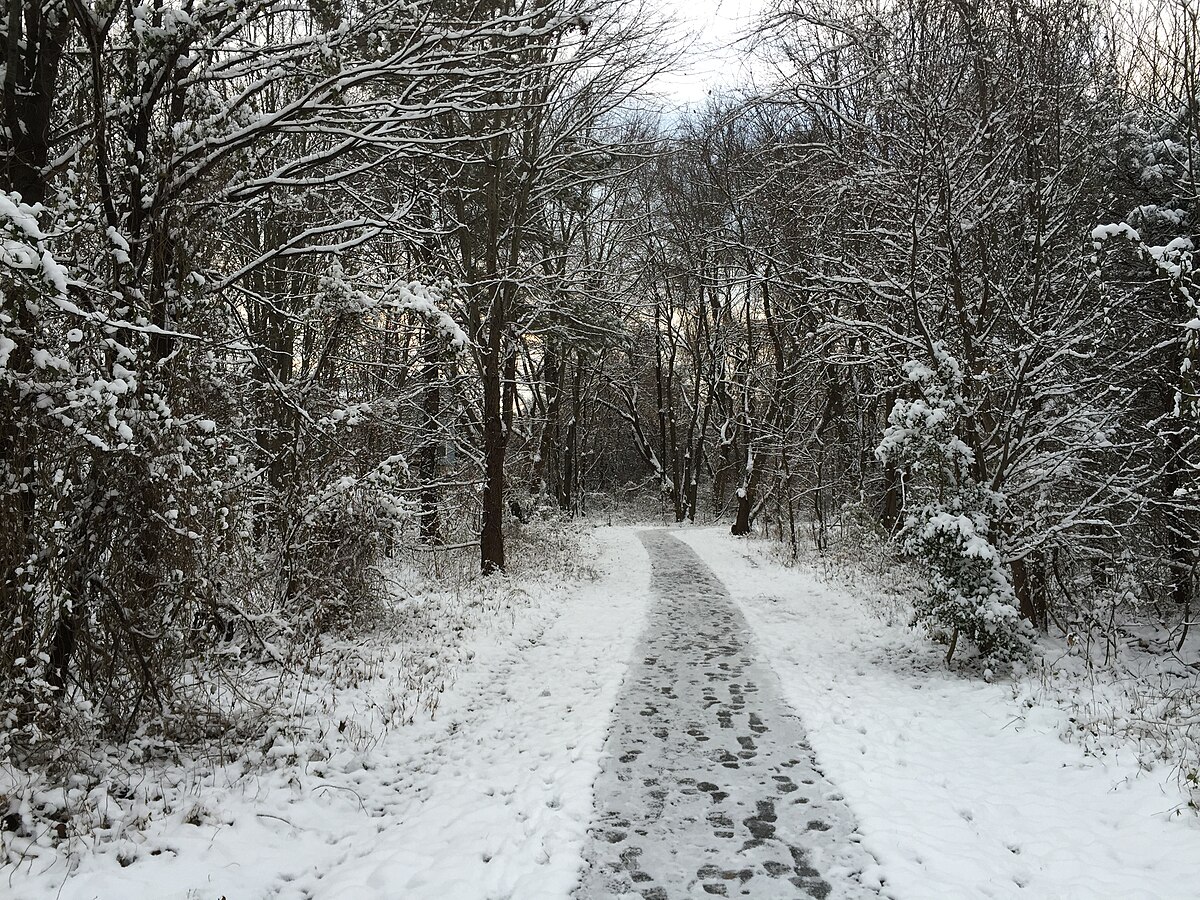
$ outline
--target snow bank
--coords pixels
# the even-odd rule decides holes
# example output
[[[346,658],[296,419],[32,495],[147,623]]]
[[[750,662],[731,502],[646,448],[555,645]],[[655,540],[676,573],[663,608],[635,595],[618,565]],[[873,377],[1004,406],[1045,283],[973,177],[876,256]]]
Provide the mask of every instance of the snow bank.
[[[112,803],[112,820],[70,858],[37,849],[17,870],[0,871],[1,894],[18,900],[88,900],[130,897],[163,900],[216,900],[220,898],[412,898],[416,900],[458,900],[567,898],[577,882],[608,720],[644,619],[650,573],[645,553],[631,529],[593,531],[599,551],[596,582],[533,582],[513,578],[510,588],[519,601],[502,611],[508,620],[473,635],[464,651],[466,669],[440,699],[435,717],[383,732],[373,712],[394,707],[394,675],[386,672],[347,693],[332,680],[314,686],[330,693],[323,734],[316,739],[277,736],[263,759],[205,766],[200,762],[148,773],[138,788],[146,803]],[[166,811],[161,797],[182,792],[192,799]],[[360,711],[356,718],[342,717],[350,705]],[[169,792],[155,782],[174,781]],[[138,810],[154,807],[152,820]]]
[[[360,856],[346,859],[318,885],[310,881],[309,889],[320,896],[344,898],[406,897],[457,900],[508,897],[530,900],[568,897],[578,880],[596,778],[611,712],[645,616],[650,571],[643,548],[629,529],[602,531],[601,581],[539,605],[538,614],[552,619],[524,637],[516,652],[492,654],[459,685],[443,713],[441,741],[425,744],[416,755],[398,761],[400,770],[417,769],[416,797],[398,799],[387,823]]]
[[[802,717],[824,773],[842,789],[859,819],[865,846],[880,859],[888,889],[903,897],[1030,897],[1180,900],[1195,896],[1195,861],[1200,858],[1200,829],[1192,815],[1172,816],[1184,799],[1171,771],[1144,772],[1130,753],[1096,759],[1058,737],[1069,725],[1064,711],[1018,702],[1019,685],[986,683],[947,671],[938,652],[906,627],[884,625],[845,590],[822,582],[810,570],[785,568],[771,558],[766,545],[733,539],[721,529],[676,531],[721,576],[744,611],[788,698]]]

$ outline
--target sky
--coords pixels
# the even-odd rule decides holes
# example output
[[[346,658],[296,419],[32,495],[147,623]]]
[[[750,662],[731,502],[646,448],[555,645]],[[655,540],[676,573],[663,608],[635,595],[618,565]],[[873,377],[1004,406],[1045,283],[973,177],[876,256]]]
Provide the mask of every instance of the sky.
[[[702,103],[710,88],[736,84],[745,67],[743,62],[748,49],[745,45],[732,46],[741,32],[753,23],[754,17],[765,5],[765,0],[660,0],[663,13],[673,11],[680,24],[682,33],[693,32],[695,42],[685,54],[680,71],[659,79],[658,89],[673,102],[683,105]]]

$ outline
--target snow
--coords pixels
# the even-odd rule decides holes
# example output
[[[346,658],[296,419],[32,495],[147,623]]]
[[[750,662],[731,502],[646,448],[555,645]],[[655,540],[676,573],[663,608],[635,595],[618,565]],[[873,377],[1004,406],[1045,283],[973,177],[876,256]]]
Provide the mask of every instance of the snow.
[[[440,291],[433,287],[416,282],[396,284],[394,291],[398,308],[403,309],[424,317],[433,322],[453,348],[459,350],[466,348],[470,342],[466,333],[442,308],[446,300]]]
[[[114,259],[120,264],[127,265],[130,263],[130,246],[128,242],[118,230],[111,226],[106,227],[106,234],[113,248],[110,252]]]
[[[1200,858],[1200,827],[1191,813],[1175,814],[1185,800],[1174,773],[1112,746],[1068,744],[1070,711],[1032,700],[1032,679],[948,671],[935,647],[872,594],[824,581],[810,568],[783,566],[766,542],[733,539],[724,529],[669,529],[701,558],[679,553],[663,529],[653,529],[643,540],[656,556],[654,576],[637,530],[621,527],[590,530],[596,580],[514,578],[489,583],[510,602],[489,609],[490,620],[463,639],[460,676],[433,704],[436,714],[397,728],[413,711],[393,695],[400,666],[421,670],[422,658],[403,659],[361,681],[322,680],[311,688],[325,713],[305,732],[276,727],[256,751],[228,762],[189,760],[162,769],[139,763],[136,742],[124,751],[132,794],[110,783],[25,795],[0,769],[0,792],[29,803],[90,804],[104,820],[66,853],[42,838],[0,833],[10,850],[20,841],[30,858],[0,872],[6,899],[31,900],[274,898],[464,900],[567,900],[577,888],[587,857],[604,860],[606,830],[652,804],[620,778],[671,764],[662,786],[704,762],[677,755],[691,731],[670,730],[663,746],[640,710],[655,697],[708,689],[734,725],[706,730],[712,750],[735,754],[741,769],[720,768],[729,805],[751,802],[766,770],[779,766],[833,827],[820,835],[791,834],[784,805],[766,822],[820,865],[847,850],[870,855],[853,869],[863,886],[893,898],[1181,898],[1194,896],[1195,860]],[[700,798],[684,789],[666,808],[685,823]],[[614,760],[631,740],[645,746],[645,758]],[[722,853],[709,830],[705,852]],[[761,773],[744,785],[739,772]]]
[[[49,251],[43,251],[40,258],[40,263],[43,279],[49,283],[59,297],[65,297],[67,293],[68,283],[66,272]]]
[[[37,215],[41,210],[41,206],[32,206],[22,203],[16,194],[0,192],[0,226],[8,223],[27,239],[37,242],[45,240],[46,236],[41,230],[37,221]]]
[[[0,265],[19,270],[40,270],[41,278],[50,284],[58,296],[65,296],[67,291],[67,280],[65,272],[50,253],[41,246],[48,239],[38,225],[37,216],[45,210],[40,204],[28,205],[21,202],[18,195],[0,191]],[[13,234],[16,239],[2,236],[6,233]]]
[[[70,366],[69,362],[61,357],[47,350],[40,348],[35,348],[30,355],[34,366],[39,369],[51,369],[68,370]]]
[[[1126,222],[1099,225],[1092,230],[1091,237],[1094,244],[1099,245],[1111,238],[1118,236],[1123,237],[1127,240],[1135,242],[1140,241],[1140,233]]]
[[[1023,702],[1024,685],[1001,681],[993,684],[945,669],[941,652],[908,627],[887,623],[845,588],[822,582],[813,571],[777,564],[762,544],[734,540],[721,528],[678,532],[724,580],[757,636],[759,645],[781,680],[784,693],[804,721],[820,767],[846,797],[859,822],[864,847],[879,859],[888,889],[901,897],[1006,897],[1103,898],[1182,898],[1194,896],[1195,860],[1200,858],[1200,828],[1191,814],[1172,815],[1184,800],[1174,774],[1166,766],[1147,773],[1129,753],[1111,753],[1100,760],[1058,737],[1071,727],[1065,711]]]
[[[510,593],[521,598],[495,627],[481,630],[469,647],[470,666],[442,697],[434,718],[384,732],[355,723],[388,701],[386,675],[364,689],[336,691],[322,741],[279,734],[249,775],[246,762],[208,768],[182,767],[142,778],[146,809],[160,805],[156,780],[169,780],[193,799],[146,825],[137,803],[115,805],[105,844],[95,853],[81,853],[69,878],[66,861],[44,847],[18,870],[0,869],[0,880],[14,900],[88,900],[124,897],[188,900],[228,898],[432,898],[452,900],[567,898],[578,877],[608,720],[644,619],[649,575],[645,554],[631,529],[609,529],[595,536],[597,581],[567,584],[513,582]],[[333,745],[334,752],[319,755],[320,744]]]
[[[321,896],[355,898],[407,896],[466,900],[485,897],[560,898],[568,895],[578,876],[609,713],[628,664],[628,651],[644,620],[648,570],[631,531],[614,530],[603,538],[602,582],[556,598],[534,617],[561,615],[549,624],[526,623],[535,629],[515,651],[486,659],[460,684],[441,715],[442,729],[432,729],[433,745],[399,759],[398,771],[419,770],[411,789],[418,798],[397,798],[390,821],[382,830],[366,829],[363,839],[371,849],[362,857],[343,861],[322,881]]]

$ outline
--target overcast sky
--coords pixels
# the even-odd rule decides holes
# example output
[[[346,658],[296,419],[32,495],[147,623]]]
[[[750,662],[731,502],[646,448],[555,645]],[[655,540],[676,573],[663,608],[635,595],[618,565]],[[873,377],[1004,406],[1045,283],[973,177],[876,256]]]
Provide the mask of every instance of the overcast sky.
[[[673,7],[684,32],[693,32],[695,39],[683,62],[683,71],[661,79],[659,90],[680,105],[702,102],[710,87],[736,84],[743,69],[742,61],[747,51],[746,46],[734,47],[730,46],[753,20],[754,16],[764,5],[764,0],[661,0],[663,11]]]

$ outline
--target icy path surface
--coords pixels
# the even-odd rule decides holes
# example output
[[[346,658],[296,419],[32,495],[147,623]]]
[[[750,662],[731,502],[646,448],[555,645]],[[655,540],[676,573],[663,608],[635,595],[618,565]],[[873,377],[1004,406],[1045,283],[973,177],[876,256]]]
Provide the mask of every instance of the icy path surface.
[[[651,558],[653,608],[616,709],[614,723],[605,748],[605,767],[595,786],[597,809],[587,867],[577,899],[622,898],[653,900],[717,896],[767,898],[879,897],[859,880],[876,863],[860,845],[853,816],[836,787],[818,769],[798,717],[781,697],[777,676],[758,658],[745,620],[722,583],[691,549],[664,531],[646,531],[640,536]]]

